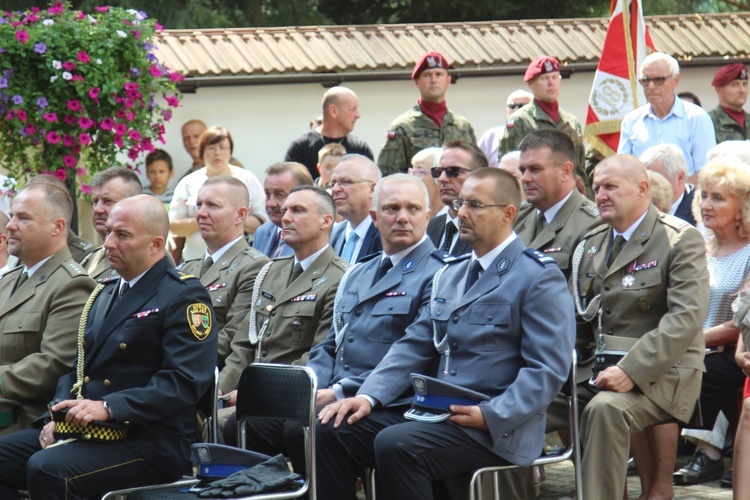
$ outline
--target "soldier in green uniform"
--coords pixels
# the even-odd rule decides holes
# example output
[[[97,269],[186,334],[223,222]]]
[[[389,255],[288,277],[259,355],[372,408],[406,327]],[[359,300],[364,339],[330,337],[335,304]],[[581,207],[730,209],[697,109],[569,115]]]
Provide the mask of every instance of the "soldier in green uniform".
[[[554,129],[567,133],[574,141],[576,150],[575,165],[575,171],[580,181],[579,186],[585,188],[587,196],[593,199],[590,180],[585,171],[583,137],[581,124],[575,116],[559,107],[558,98],[561,78],[559,61],[550,56],[544,55],[536,58],[528,65],[524,78],[534,96],[534,100],[514,113],[506,123],[506,131],[500,143],[499,157],[508,152],[519,149],[520,142],[529,132],[539,129]]]
[[[720,104],[709,112],[715,131],[717,144],[723,142],[731,140],[745,140],[750,139],[750,115],[742,109],[748,98],[748,73],[746,67],[741,63],[734,63],[723,67],[716,73],[711,83],[714,87]]]
[[[335,206],[332,198],[324,189],[308,185],[300,185],[293,189],[282,206],[282,232],[285,243],[294,250],[294,254],[272,260],[262,268],[255,280],[250,311],[231,344],[231,351],[223,368],[220,384],[221,391],[229,396],[229,406],[236,403],[236,390],[242,370],[248,365],[255,362],[306,365],[311,347],[326,339],[333,320],[333,306],[337,288],[348,264],[336,255],[329,243],[330,234],[335,216]],[[225,439],[232,440],[235,434],[234,411],[230,408],[221,411],[219,420],[229,431],[224,433]]]
[[[378,165],[383,175],[399,172],[406,173],[413,156],[421,150],[431,147],[440,147],[447,142],[459,139],[471,143],[477,143],[473,127],[467,119],[448,110],[445,100],[445,94],[451,82],[451,77],[448,72],[449,64],[446,58],[438,52],[427,52],[416,64],[411,76],[419,90],[421,96],[416,105],[398,117],[390,124],[387,135],[387,139],[378,157]]]
[[[179,268],[182,272],[198,277],[211,298],[218,335],[218,364],[221,368],[230,351],[230,344],[239,330],[245,336],[247,330],[241,331],[240,326],[243,322],[251,305],[252,289],[258,272],[268,262],[268,258],[258,250],[250,247],[244,237],[244,223],[248,214],[249,194],[243,182],[231,176],[217,176],[207,179],[198,192],[196,218],[201,236],[207,247],[204,256],[186,262]]]

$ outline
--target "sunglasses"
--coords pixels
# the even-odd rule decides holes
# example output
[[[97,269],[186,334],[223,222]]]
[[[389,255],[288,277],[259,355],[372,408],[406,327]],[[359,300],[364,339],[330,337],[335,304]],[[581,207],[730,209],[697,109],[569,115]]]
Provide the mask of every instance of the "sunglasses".
[[[445,172],[447,178],[457,178],[462,171],[470,171],[472,170],[467,168],[456,166],[449,166],[445,167],[435,167],[431,169],[431,173],[432,177],[436,179],[440,177],[443,172]]]
[[[507,104],[507,108],[511,110],[519,109],[524,106],[525,106],[525,104],[519,103],[509,103],[511,104]]]
[[[651,83],[653,82],[655,86],[662,86],[668,78],[670,78],[674,75],[669,75],[671,76],[664,77],[646,78],[642,78],[638,80],[643,87],[647,87]]]

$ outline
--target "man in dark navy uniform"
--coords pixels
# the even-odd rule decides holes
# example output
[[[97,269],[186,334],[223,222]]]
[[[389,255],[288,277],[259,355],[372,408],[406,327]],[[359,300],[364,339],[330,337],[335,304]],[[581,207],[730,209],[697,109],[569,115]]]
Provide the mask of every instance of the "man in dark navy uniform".
[[[104,245],[111,267],[122,277],[111,284],[97,287],[92,295],[84,337],[80,342],[77,364],[84,366],[80,373],[73,372],[60,378],[52,411],[67,411],[66,423],[84,426],[91,433],[101,421],[125,427],[128,433],[124,438],[104,441],[62,440],[55,433],[56,422],[48,422],[42,430],[34,429],[15,433],[0,440],[0,498],[18,498],[15,489],[28,489],[31,499],[73,499],[95,497],[109,490],[176,480],[189,466],[189,448],[196,435],[196,404],[209,388],[214,372],[217,343],[210,298],[198,279],[180,274],[170,267],[164,251],[168,228],[168,217],[163,205],[155,198],[144,194],[120,201],[112,210],[106,223],[107,237]]]

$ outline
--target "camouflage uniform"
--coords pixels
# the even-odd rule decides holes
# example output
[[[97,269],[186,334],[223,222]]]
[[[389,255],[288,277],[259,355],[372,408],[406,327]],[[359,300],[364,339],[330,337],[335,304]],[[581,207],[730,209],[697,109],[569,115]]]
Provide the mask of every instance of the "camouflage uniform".
[[[746,140],[750,139],[750,114],[745,111],[745,126],[744,131],[737,122],[728,115],[720,105],[709,112],[715,131],[717,144],[723,142],[731,140]]]
[[[591,182],[585,171],[584,153],[582,129],[577,117],[559,108],[560,119],[558,123],[553,122],[550,116],[541,109],[535,102],[531,102],[512,114],[506,125],[506,131],[500,143],[499,157],[508,152],[517,150],[524,137],[533,130],[542,129],[555,129],[566,133],[574,140],[576,151],[576,173],[582,180],[589,198],[593,199],[593,192],[591,188]]]
[[[438,126],[433,120],[423,113],[418,104],[400,116],[390,124],[386,142],[380,152],[378,159],[378,165],[383,175],[401,172],[406,172],[411,163],[412,157],[421,150],[431,147],[440,147],[446,142],[459,139],[474,144],[476,139],[473,127],[467,119],[451,112],[447,111],[442,121],[442,125]]]

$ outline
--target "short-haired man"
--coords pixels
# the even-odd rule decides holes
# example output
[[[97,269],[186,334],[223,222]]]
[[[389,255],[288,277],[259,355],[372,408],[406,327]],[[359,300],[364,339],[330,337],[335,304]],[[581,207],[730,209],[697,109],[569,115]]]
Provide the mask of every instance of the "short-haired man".
[[[580,265],[570,279],[578,312],[584,320],[591,322],[598,333],[596,374],[593,382],[600,391],[585,407],[581,424],[583,450],[583,497],[588,499],[621,498],[625,487],[627,462],[632,439],[634,456],[640,472],[644,498],[672,498],[671,482],[668,491],[651,491],[654,477],[672,474],[674,464],[674,445],[655,446],[658,424],[675,420],[687,422],[693,413],[700,392],[705,347],[702,325],[708,306],[708,277],[704,241],[699,231],[684,221],[660,212],[652,205],[647,170],[637,158],[627,155],[614,155],[597,164],[593,180],[597,205],[604,224],[586,235],[573,256]],[[618,351],[627,353],[620,358]]]
[[[8,252],[24,263],[0,277],[0,341],[2,348],[0,355],[0,396],[17,402],[18,406],[3,408],[4,424],[0,434],[6,434],[30,427],[33,420],[43,412],[54,393],[57,380],[71,369],[75,356],[75,341],[79,318],[88,297],[95,286],[94,282],[72,258],[67,246],[67,235],[72,212],[72,201],[67,191],[51,184],[41,183],[25,187],[12,199],[10,220],[7,224]]]
[[[559,105],[558,100],[561,84],[560,62],[552,56],[543,55],[534,59],[528,66],[523,79],[528,85],[534,97],[533,101],[511,115],[505,126],[505,134],[500,141],[499,156],[511,151],[519,149],[519,145],[525,136],[533,130],[546,129],[552,129],[561,131],[569,135],[575,144],[575,156],[574,165],[577,176],[587,193],[591,194],[590,181],[585,172],[582,128],[578,119],[572,114],[562,109]]]
[[[67,245],[73,259],[79,263],[83,262],[96,248],[93,244],[80,237],[73,232],[72,228],[68,227]],[[39,174],[29,179],[26,185],[31,185],[41,183],[51,184],[68,192],[68,188],[64,182],[53,174]]]
[[[688,170],[684,156],[680,147],[673,144],[659,144],[649,148],[642,153],[639,158],[648,170],[661,174],[671,184],[673,197],[671,201],[671,209],[667,213],[684,220],[694,226],[697,226],[692,210],[695,189],[693,185],[686,182]]]
[[[345,219],[336,225],[331,236],[331,244],[336,254],[349,263],[355,263],[365,256],[381,251],[382,247],[380,235],[370,216],[373,192],[376,184],[381,179],[381,173],[377,165],[372,160],[360,155],[350,154],[345,156],[335,168],[331,176],[331,180],[328,186],[336,206],[336,212]]]
[[[142,194],[142,185],[138,177],[132,170],[122,167],[111,167],[94,175],[91,181],[93,209],[93,223],[95,231],[99,234],[102,240],[106,240],[106,223],[113,206],[118,202],[126,198]],[[100,246],[89,255],[81,264],[93,279],[101,283],[118,277],[117,271],[111,268],[104,246]]]
[[[449,61],[442,54],[433,51],[425,53],[415,65],[411,77],[420,93],[417,105],[396,118],[389,126],[386,141],[379,154],[378,164],[384,176],[397,172],[407,172],[412,157],[420,151],[430,147],[439,147],[446,142],[459,139],[475,144],[476,139],[473,127],[467,119],[448,110],[445,95],[451,81]]]
[[[494,168],[499,166],[499,162],[502,155],[499,155],[500,142],[505,133],[505,125],[495,127],[491,128],[484,132],[478,142],[479,148],[484,152],[488,159],[489,166]],[[508,120],[513,113],[527,104],[534,98],[533,94],[527,91],[519,89],[509,94],[506,100],[506,115],[505,119]]]
[[[486,168],[473,172],[463,185],[458,199],[454,200],[461,222],[461,235],[472,247],[471,258],[456,259],[436,275],[420,315],[362,384],[356,397],[338,401],[322,410],[316,432],[318,451],[318,498],[355,499],[354,482],[360,467],[375,467],[388,500],[433,499],[432,480],[459,476],[484,466],[512,463],[527,465],[538,458],[544,445],[544,409],[557,394],[568,375],[574,336],[573,305],[563,276],[553,260],[536,251],[526,249],[511,229],[521,200],[517,181],[506,171]],[[485,394],[489,399],[476,405],[452,404],[450,420],[430,423],[405,420],[403,406],[391,406],[410,386],[409,373],[430,375],[450,383]]]
[[[215,327],[218,332],[218,365],[222,366],[230,351],[230,344],[250,308],[254,281],[259,271],[268,261],[265,255],[249,246],[244,236],[244,223],[248,213],[249,196],[245,183],[231,176],[218,176],[207,179],[199,191],[196,203],[196,218],[201,236],[206,244],[206,252],[202,258],[187,261],[179,269],[184,273],[198,277],[210,295],[215,315]]]
[[[520,209],[514,230],[525,245],[538,250],[553,258],[566,277],[570,275],[573,252],[581,238],[587,231],[600,223],[597,206],[576,190],[575,144],[568,134],[557,130],[539,129],[530,132],[519,144],[520,154],[519,167],[522,173],[522,182],[528,204]]]
[[[405,174],[395,174],[384,178],[376,185],[371,214],[380,232],[384,250],[348,270],[341,282],[337,294],[339,299],[334,308],[334,321],[326,339],[312,348],[308,366],[316,372],[318,383],[317,404],[321,406],[348,397],[354,396],[366,377],[385,355],[392,344],[403,336],[404,331],[415,319],[434,275],[444,264],[447,254],[435,248],[425,234],[429,213],[427,193],[423,183],[419,178]],[[290,457],[298,472],[303,473],[301,426],[279,421],[251,420],[248,431],[250,443],[248,448],[272,454],[282,451]]]
[[[322,106],[323,112],[321,125],[301,135],[290,144],[285,155],[285,161],[301,163],[306,167],[313,178],[317,177],[318,152],[326,145],[332,143],[337,143],[344,147],[348,153],[361,154],[373,160],[373,154],[368,144],[363,140],[352,134],[356,121],[360,118],[357,95],[349,88],[337,86],[326,91],[322,99]]]
[[[432,167],[431,172],[433,178],[437,178],[440,197],[446,208],[445,212],[432,218],[427,229],[427,233],[435,246],[455,256],[463,255],[471,251],[469,243],[459,238],[459,230],[460,222],[457,211],[453,206],[453,201],[458,197],[463,184],[471,172],[488,166],[488,161],[483,151],[473,143],[457,140],[444,143],[438,166]]]
[[[27,430],[0,439],[0,493],[3,498],[19,498],[10,490],[27,489],[31,498],[92,498],[112,490],[175,480],[189,467],[190,444],[196,437],[196,406],[213,381],[215,367],[216,333],[209,296],[197,279],[182,275],[171,267],[164,250],[168,229],[168,218],[164,205],[150,195],[141,195],[120,201],[111,211],[106,226],[108,236],[104,244],[112,266],[122,278],[95,290],[89,300],[90,310],[82,318],[84,334],[78,341],[78,370],[73,370],[59,380],[51,410],[56,417],[82,430],[70,429],[73,433],[93,433],[98,424],[106,422],[127,428],[127,435],[98,442],[80,438],[64,443],[59,421],[51,421],[41,429]]]
[[[743,108],[748,98],[748,71],[743,63],[734,63],[723,67],[716,73],[711,83],[715,90],[720,104],[709,112],[715,130],[717,143],[733,140],[745,140],[750,139],[750,115]]]
[[[192,162],[191,166],[182,177],[183,178],[188,175],[203,167],[204,164],[199,151],[200,137],[208,128],[204,121],[197,119],[191,119],[184,123],[181,129],[181,134],[185,151],[190,155]]]
[[[266,176],[264,180],[265,208],[269,220],[258,227],[254,234],[253,247],[270,258],[290,255],[294,252],[291,247],[285,244],[282,237],[282,214],[281,209],[289,194],[295,186],[312,184],[313,180],[308,171],[302,164],[295,162],[280,162],[272,165],[265,170]]]
[[[330,195],[323,189],[310,185],[299,185],[292,190],[282,208],[282,223],[284,240],[294,251],[293,255],[275,259],[265,265],[255,280],[250,311],[243,325],[248,328],[235,336],[221,377],[220,388],[226,394],[236,389],[242,370],[251,362],[267,362],[300,365],[307,364],[310,348],[325,339],[331,326],[336,289],[348,265],[334,253],[328,242],[335,215],[335,207]],[[232,441],[235,434],[231,419],[224,436]],[[235,401],[233,393],[230,404]]]
[[[697,177],[697,172],[707,160],[707,153],[716,143],[714,128],[710,116],[700,107],[677,98],[676,92],[680,79],[680,69],[677,60],[667,54],[655,52],[645,58],[640,68],[639,81],[643,88],[648,103],[628,113],[622,120],[618,153],[639,156],[651,146],[666,143],[675,144],[681,148],[688,166],[688,181],[693,182]]]
[[[9,221],[9,217],[4,212],[0,211],[0,266],[0,277],[5,274],[11,269],[17,265],[18,259],[14,256],[10,256],[8,252],[8,238],[7,225]]]

